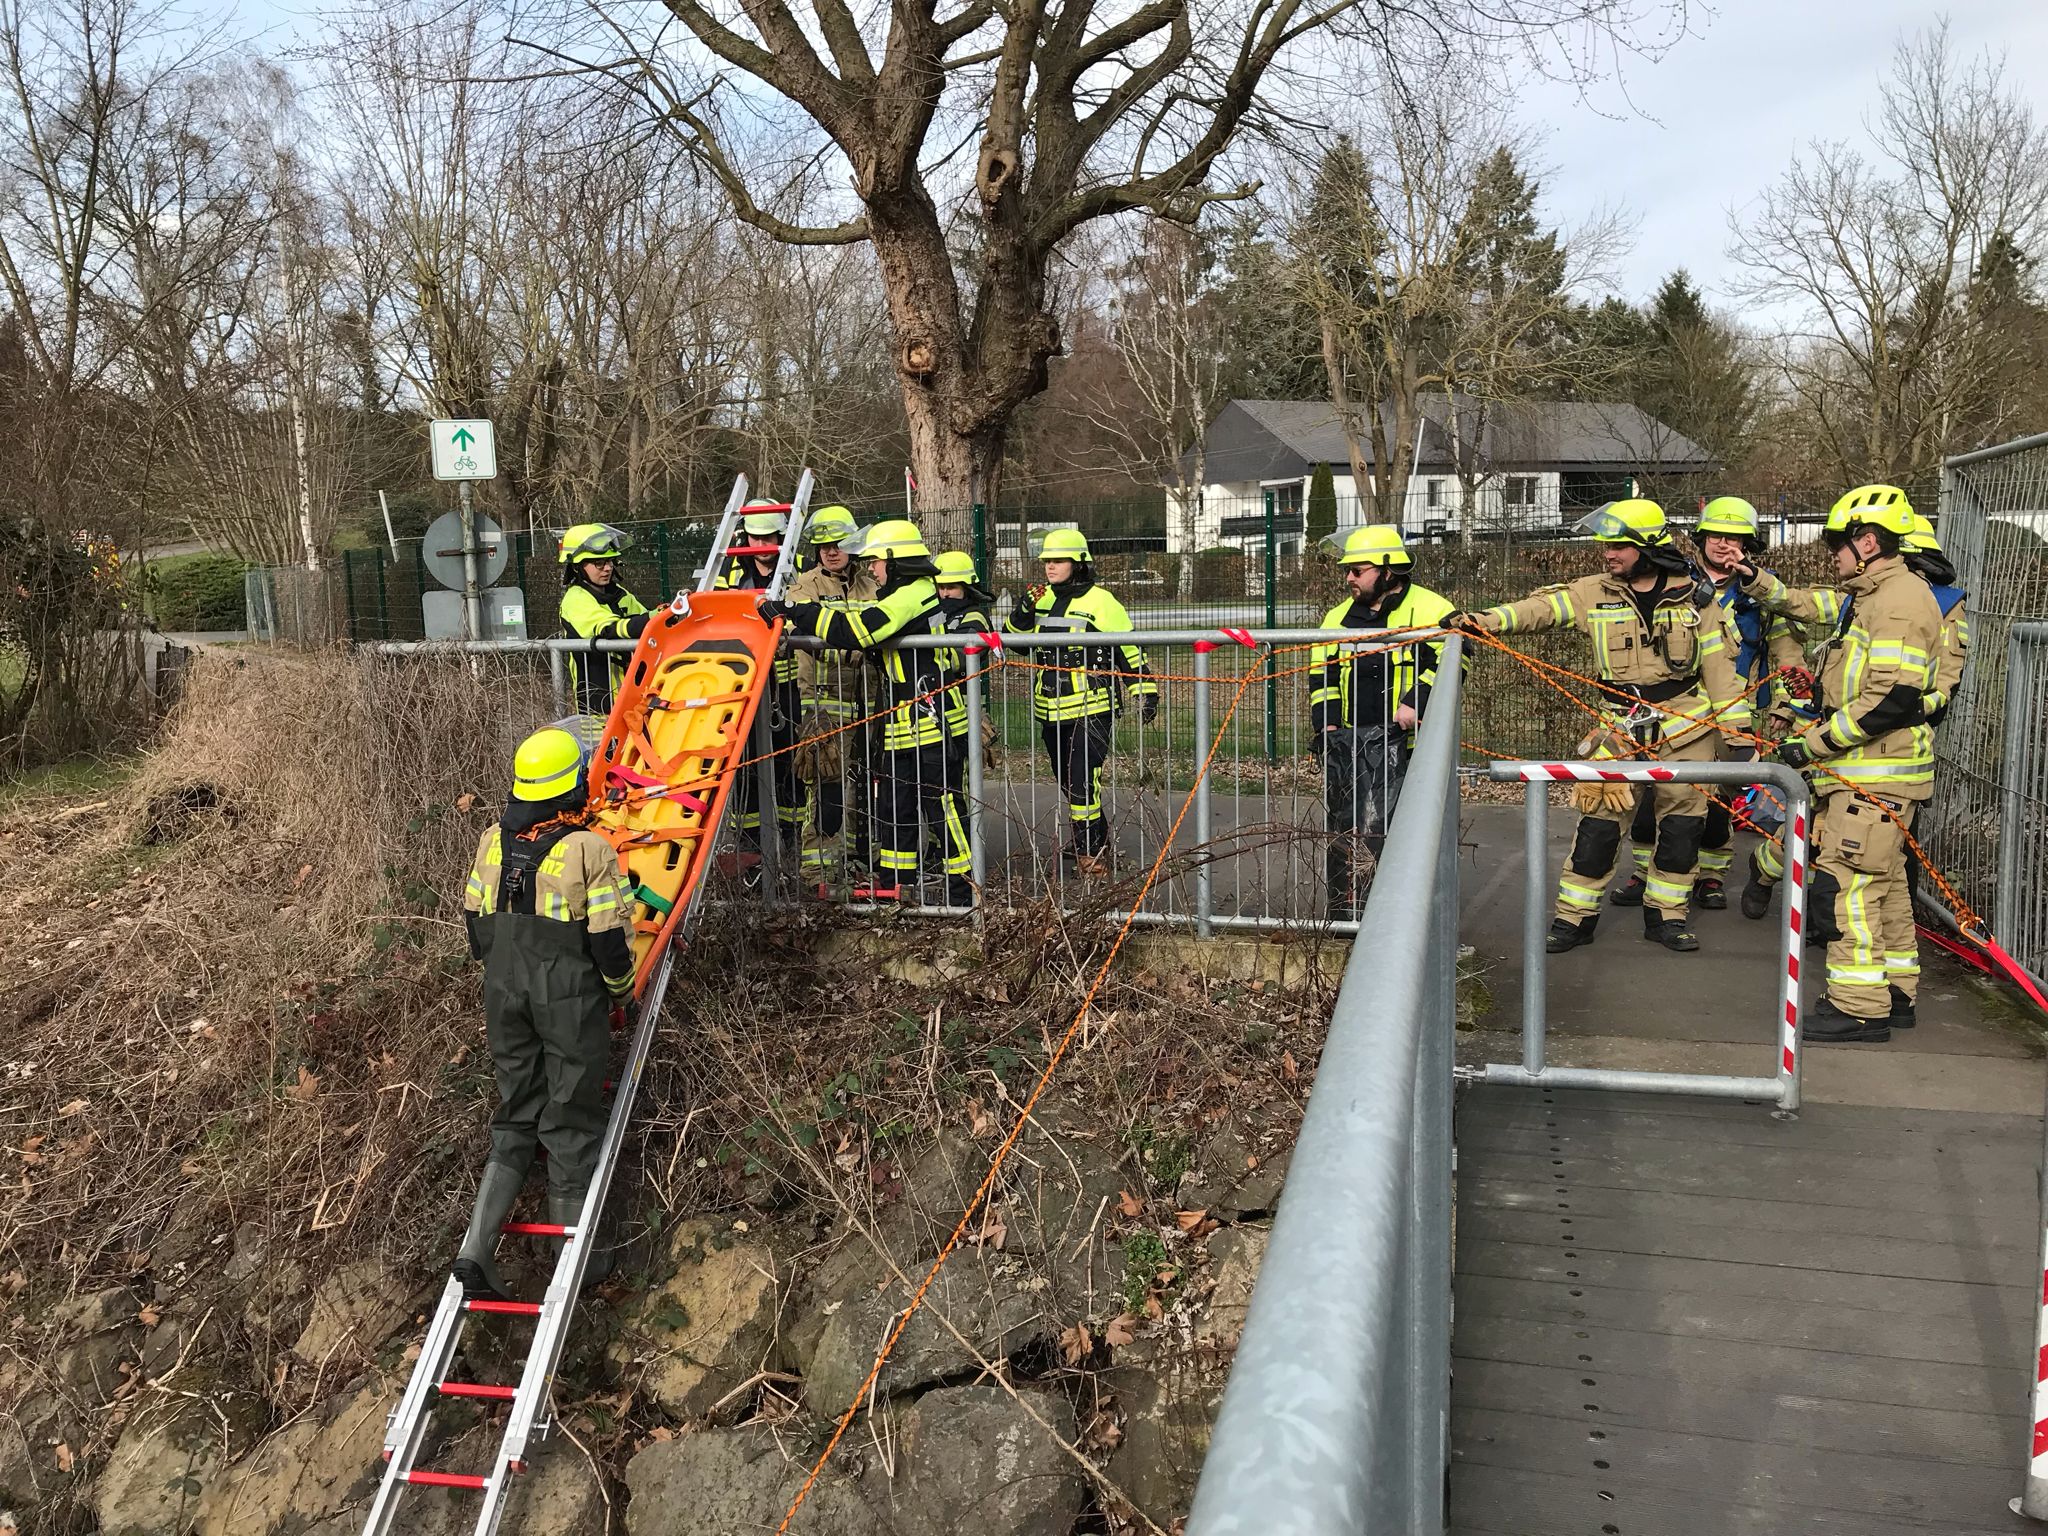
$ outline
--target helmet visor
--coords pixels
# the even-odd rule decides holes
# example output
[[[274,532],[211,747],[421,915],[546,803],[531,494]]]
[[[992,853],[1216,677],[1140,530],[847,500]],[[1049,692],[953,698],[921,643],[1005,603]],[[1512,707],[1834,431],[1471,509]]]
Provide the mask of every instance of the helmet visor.
[[[1619,516],[1603,506],[1582,518],[1575,526],[1577,531],[1601,542],[1622,542],[1636,544],[1643,542],[1642,536]]]

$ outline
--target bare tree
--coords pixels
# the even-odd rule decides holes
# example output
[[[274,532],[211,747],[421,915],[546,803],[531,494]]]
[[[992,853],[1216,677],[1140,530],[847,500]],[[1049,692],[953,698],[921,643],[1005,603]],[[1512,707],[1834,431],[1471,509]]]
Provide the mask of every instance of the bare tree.
[[[1967,296],[1973,276],[2000,239],[2035,250],[2048,212],[2048,135],[2006,79],[2002,61],[1989,57],[1961,64],[1944,23],[1901,44],[1878,95],[1868,154],[1844,143],[1816,144],[1764,196],[1754,217],[1734,231],[1734,255],[1747,270],[1746,295],[1790,309],[1798,317],[1778,355],[1786,381],[1811,422],[1814,438],[1838,479],[1897,478],[1934,464],[1951,444],[1978,380],[2008,372],[2020,334],[1985,320]]]
[[[1059,5],[963,0],[943,15],[935,0],[912,0],[864,19],[842,0],[819,0],[805,19],[777,0],[665,0],[684,37],[636,35],[626,6],[592,4],[607,34],[584,42],[583,57],[639,93],[719,182],[740,219],[790,244],[873,243],[883,280],[914,464],[927,508],[959,508],[990,499],[1013,412],[1045,387],[1048,361],[1062,346],[1048,284],[1049,265],[1064,239],[1093,220],[1141,209],[1186,223],[1211,201],[1246,195],[1248,186],[1212,190],[1208,179],[1239,135],[1275,125],[1287,58],[1317,34],[1383,49],[1396,37],[1428,37],[1445,56],[1487,37],[1544,38],[1565,27],[1634,41],[1641,14],[1683,14],[1683,0],[1510,0],[1484,7],[1457,0],[1249,0],[1163,0],[1106,13],[1088,0]],[[834,151],[851,173],[853,203],[815,223],[791,213],[790,189],[814,182],[820,157]],[[789,135],[782,154],[748,127],[765,117]],[[971,187],[954,161],[973,147]],[[750,76],[770,97],[732,82]]]
[[[1205,430],[1221,399],[1225,376],[1225,318],[1211,279],[1213,255],[1203,231],[1148,217],[1126,231],[1110,274],[1113,285],[1106,318],[1117,369],[1097,374],[1084,404],[1101,446],[1110,449],[1129,472],[1147,474],[1168,490],[1170,505],[1180,521],[1180,548],[1188,555],[1199,546],[1206,476]],[[1193,561],[1185,557],[1179,563],[1182,597],[1191,589]]]

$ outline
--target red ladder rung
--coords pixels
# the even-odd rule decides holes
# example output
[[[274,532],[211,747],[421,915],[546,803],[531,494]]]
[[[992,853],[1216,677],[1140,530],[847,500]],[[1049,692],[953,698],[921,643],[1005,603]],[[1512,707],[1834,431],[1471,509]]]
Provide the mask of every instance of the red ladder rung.
[[[485,1298],[466,1300],[464,1306],[469,1312],[530,1316],[537,1316],[543,1311],[540,1302],[502,1301]]]
[[[574,1236],[575,1230],[572,1226],[552,1223],[533,1222],[505,1222],[501,1229],[505,1234],[569,1237]]]
[[[437,1391],[443,1395],[513,1401],[516,1397],[518,1388],[506,1385],[444,1381],[437,1385]]]
[[[486,1477],[473,1474],[459,1474],[413,1470],[405,1473],[405,1480],[411,1484],[480,1490],[486,1486]]]

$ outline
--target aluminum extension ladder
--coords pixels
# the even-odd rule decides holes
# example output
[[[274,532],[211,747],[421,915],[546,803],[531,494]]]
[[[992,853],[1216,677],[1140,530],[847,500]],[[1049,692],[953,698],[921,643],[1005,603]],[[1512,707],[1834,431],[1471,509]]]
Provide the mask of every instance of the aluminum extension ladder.
[[[529,1445],[552,1429],[550,1392],[589,1259],[589,1236],[595,1233],[621,1149],[670,978],[677,945],[687,941],[706,882],[700,877],[688,894],[685,909],[640,998],[638,1021],[615,1091],[595,1173],[574,1225],[508,1221],[505,1234],[560,1237],[563,1246],[541,1301],[467,1300],[461,1282],[451,1275],[444,1286],[407,1386],[388,1419],[383,1451],[385,1469],[364,1527],[365,1536],[383,1536],[393,1531],[403,1495],[421,1486],[475,1491],[481,1495],[474,1536],[492,1536],[500,1526],[513,1478],[526,1471]],[[444,1397],[507,1402],[511,1412],[490,1470],[484,1473],[437,1471],[415,1466],[435,1405]],[[516,1386],[448,1380],[468,1319],[477,1314],[532,1318],[534,1335]],[[792,500],[782,553],[764,595],[780,597],[792,576],[814,482],[807,469]],[[732,531],[746,500],[747,480],[738,477],[696,584],[697,591],[710,591],[729,553]],[[730,769],[700,835],[715,844],[740,769]],[[765,692],[773,688],[772,664],[757,683]],[[765,725],[765,711],[757,710],[757,725]]]

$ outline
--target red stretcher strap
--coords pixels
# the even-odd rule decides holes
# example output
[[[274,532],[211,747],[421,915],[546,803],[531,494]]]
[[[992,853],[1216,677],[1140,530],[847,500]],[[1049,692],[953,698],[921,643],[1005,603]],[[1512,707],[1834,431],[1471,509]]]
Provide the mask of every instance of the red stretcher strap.
[[[511,1401],[516,1398],[517,1390],[514,1386],[476,1383],[442,1382],[437,1385],[437,1390],[441,1395]]]
[[[477,1313],[531,1316],[538,1316],[542,1310],[541,1303],[487,1299],[468,1299],[464,1304],[466,1310]]]
[[[573,1235],[574,1229],[570,1226],[552,1223],[530,1222],[506,1222],[500,1229],[505,1234],[567,1237]]]

